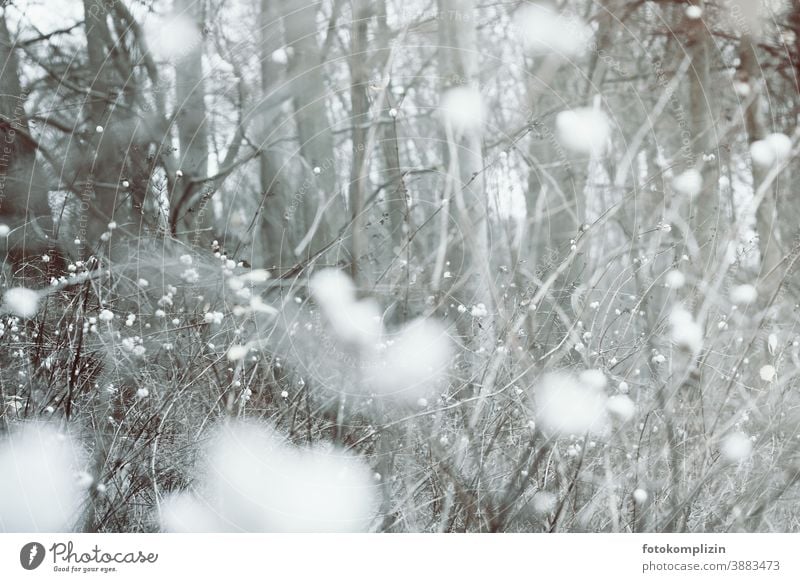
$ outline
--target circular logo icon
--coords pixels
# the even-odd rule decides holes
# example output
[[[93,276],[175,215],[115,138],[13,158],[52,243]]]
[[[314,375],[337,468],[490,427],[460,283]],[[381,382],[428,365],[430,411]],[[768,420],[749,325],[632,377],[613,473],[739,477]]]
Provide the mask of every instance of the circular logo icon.
[[[23,568],[27,570],[33,570],[41,565],[45,557],[45,549],[43,545],[37,542],[29,542],[23,546],[20,552],[20,562]]]

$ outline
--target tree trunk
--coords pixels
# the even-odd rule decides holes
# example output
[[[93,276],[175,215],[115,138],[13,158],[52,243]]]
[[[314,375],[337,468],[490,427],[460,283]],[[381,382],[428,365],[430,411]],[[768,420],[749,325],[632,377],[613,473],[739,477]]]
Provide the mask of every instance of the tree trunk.
[[[549,309],[540,309],[539,313],[546,314],[547,320],[537,325],[537,347],[547,351],[560,342],[569,325],[564,317],[577,315],[573,307],[572,295],[579,294],[585,270],[587,247],[570,259],[571,248],[577,239],[586,214],[585,190],[591,165],[598,162],[593,157],[571,152],[560,146],[553,129],[553,118],[542,118],[542,112],[552,111],[562,106],[557,96],[562,93],[550,85],[540,83],[541,72],[528,63],[528,102],[531,112],[531,133],[528,154],[528,180],[526,192],[527,219],[522,253],[530,269],[535,269],[539,279],[543,280],[565,260],[571,260],[567,269],[556,279],[550,292],[552,302]],[[557,98],[550,98],[554,90]]]
[[[291,250],[294,241],[286,217],[286,191],[281,175],[281,160],[273,151],[263,150],[259,160],[259,175],[263,200],[261,204],[261,235],[263,257],[257,257],[261,266],[275,270],[277,275],[293,264]],[[261,89],[263,95],[267,95],[281,77],[280,66],[272,60],[272,54],[284,43],[278,25],[278,13],[273,0],[261,0],[260,9],[260,49]],[[258,146],[266,148],[276,126],[271,115],[265,115],[262,127],[263,140]]]
[[[369,279],[368,272],[367,239],[368,235],[364,213],[366,184],[368,183],[367,172],[368,157],[370,153],[366,151],[367,143],[369,116],[367,46],[367,35],[369,15],[369,6],[365,0],[352,0],[353,19],[351,29],[351,51],[350,60],[351,82],[350,93],[351,101],[352,137],[352,164],[349,191],[349,203],[352,221],[352,226],[350,234],[351,273],[358,286],[365,287]]]
[[[80,194],[81,203],[91,205],[91,213],[86,219],[86,230],[80,238],[77,252],[84,255],[89,254],[102,247],[101,239],[112,220],[131,232],[138,233],[142,226],[141,208],[135,209],[133,203],[135,199],[130,192],[120,186],[126,172],[125,162],[131,150],[131,120],[130,103],[126,102],[125,90],[131,79],[123,78],[118,67],[117,53],[109,24],[111,15],[107,5],[93,0],[84,0],[85,32],[89,65],[88,75],[92,82],[91,87],[92,95],[87,97],[86,114],[88,147],[82,148],[78,155],[81,160],[76,181],[83,183]]]
[[[10,264],[16,275],[23,275],[25,271],[18,271],[30,259],[43,254],[51,243],[44,236],[54,236],[49,215],[46,183],[35,172],[35,145],[29,134],[29,128],[24,107],[26,96],[21,87],[18,75],[18,65],[14,42],[8,30],[4,11],[0,16],[0,96],[0,176],[0,221],[11,229],[9,236],[0,240],[0,252],[8,256]]]
[[[315,1],[300,4],[284,0],[284,21],[286,44],[289,51],[288,71],[294,90],[293,100],[301,154],[305,162],[302,171],[303,181],[289,210],[289,220],[300,222],[304,235],[313,227],[318,211],[325,211],[312,239],[302,254],[308,256],[319,250],[336,235],[344,224],[345,207],[343,198],[336,190],[336,178],[333,136],[327,115],[325,82],[322,65],[324,57],[321,53],[317,40],[316,14],[320,3]]]
[[[185,177],[177,183],[176,191],[183,192],[182,184],[186,184],[192,178],[205,178],[208,174],[208,137],[205,102],[205,86],[202,62],[203,48],[201,44],[190,48],[175,64],[177,123],[179,147],[179,158],[178,167]],[[213,227],[214,222],[211,200],[204,198],[201,202],[190,208],[182,209],[182,218],[178,228],[180,234],[194,245],[209,249],[214,236]],[[174,8],[176,14],[183,18],[188,18],[202,31],[204,19],[202,3],[197,0],[176,0]]]
[[[781,284],[783,277],[779,268],[783,254],[779,233],[776,227],[777,215],[776,201],[777,197],[777,180],[767,191],[756,211],[756,229],[758,234],[761,263],[759,282],[759,294],[764,302],[768,302]],[[750,101],[745,111],[745,123],[748,145],[764,138],[766,133],[760,111],[762,102],[761,98],[760,69],[755,50],[753,38],[745,33],[740,42],[739,51],[741,80],[747,83],[750,88]],[[758,192],[765,179],[767,172],[753,161],[752,168],[754,194]]]
[[[494,333],[493,314],[495,307],[492,294],[493,286],[489,262],[489,210],[483,174],[483,155],[482,128],[474,126],[466,128],[448,128],[445,123],[445,165],[447,173],[447,185],[443,194],[441,224],[446,225],[439,244],[447,244],[447,258],[450,264],[451,278],[453,293],[458,301],[467,307],[483,303],[490,315],[479,322],[474,331],[476,352],[491,353]],[[479,65],[474,2],[470,0],[439,0],[439,63],[443,96],[449,90],[460,88],[471,88],[477,91],[479,86]],[[433,285],[439,291],[439,273],[435,272]],[[452,211],[452,222],[447,216]]]
[[[719,234],[722,215],[719,191],[719,165],[717,140],[716,115],[711,97],[715,91],[710,74],[712,42],[705,23],[702,19],[683,18],[688,30],[688,48],[692,61],[688,76],[689,80],[690,119],[693,142],[692,159],[686,161],[686,168],[699,168],[702,176],[702,190],[693,198],[689,223],[700,249],[700,255],[694,269],[701,280],[715,263],[719,249]]]

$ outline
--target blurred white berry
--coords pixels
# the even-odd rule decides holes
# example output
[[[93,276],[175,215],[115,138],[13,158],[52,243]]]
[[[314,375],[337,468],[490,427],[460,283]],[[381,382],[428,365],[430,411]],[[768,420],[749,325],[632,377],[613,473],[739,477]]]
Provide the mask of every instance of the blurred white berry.
[[[472,317],[478,318],[482,318],[488,316],[488,311],[484,303],[479,303],[471,308],[471,313]]]
[[[750,86],[747,82],[739,81],[734,81],[733,85],[734,91],[739,97],[745,98],[749,96],[751,90]]]
[[[222,322],[224,317],[223,313],[215,311],[205,312],[204,321],[209,324],[220,325]]]
[[[755,302],[758,296],[757,290],[755,286],[748,284],[743,284],[741,285],[737,285],[731,288],[730,293],[730,298],[733,303],[737,305],[747,305]]]
[[[774,133],[769,135],[762,140],[758,140],[752,143],[750,147],[750,152],[753,163],[759,166],[767,168],[784,161],[790,156],[792,146],[791,139],[783,133]]]
[[[678,346],[687,350],[693,354],[697,354],[702,349],[703,339],[703,330],[702,325],[695,321],[691,313],[681,306],[676,306],[670,314],[669,318],[671,338]]]
[[[723,459],[732,463],[737,463],[747,458],[752,453],[753,444],[750,438],[745,434],[741,432],[736,432],[726,436],[723,440],[720,446],[720,452]]]
[[[685,275],[679,270],[673,269],[667,273],[665,278],[667,287],[674,289],[678,289],[684,286],[686,281]]]
[[[690,5],[685,10],[686,17],[691,20],[697,20],[701,18],[703,14],[703,10],[700,6]]]
[[[246,346],[240,345],[234,345],[229,348],[227,354],[228,360],[235,361],[242,360],[247,354],[249,350]]]
[[[515,19],[515,23],[518,28],[520,39],[525,50],[533,56],[542,56],[552,54],[565,58],[572,58],[581,55],[588,47],[593,34],[592,28],[579,18],[563,14],[544,4],[533,3],[528,3]]]
[[[767,344],[769,353],[774,354],[777,348],[778,344],[778,339],[776,334],[772,333],[768,336]]]
[[[23,287],[16,287],[8,290],[4,295],[4,305],[7,310],[18,317],[23,318],[31,318],[35,316],[39,309],[40,295],[34,290]]]
[[[568,149],[580,154],[602,153],[606,148],[610,135],[610,129],[607,117],[603,112],[592,108],[578,108],[578,109],[562,111],[556,116],[556,128],[559,141]]]
[[[480,130],[483,125],[486,114],[482,95],[478,89],[473,87],[463,86],[447,90],[442,96],[440,103],[440,113],[444,122],[457,133]]]
[[[776,374],[776,370],[774,366],[768,364],[760,368],[759,374],[762,380],[769,382],[773,381]]]
[[[83,489],[87,489],[91,486],[94,481],[93,477],[88,473],[84,471],[80,471],[77,475],[76,481],[79,488]]]
[[[606,404],[610,414],[623,422],[627,422],[633,418],[635,414],[635,405],[629,397],[623,394],[610,396]]]
[[[703,183],[702,176],[698,170],[693,168],[685,171],[674,178],[672,184],[675,191],[691,198],[695,197],[702,189]]]
[[[579,375],[579,380],[586,386],[596,390],[602,390],[607,385],[607,379],[604,373],[598,369],[583,370]]]

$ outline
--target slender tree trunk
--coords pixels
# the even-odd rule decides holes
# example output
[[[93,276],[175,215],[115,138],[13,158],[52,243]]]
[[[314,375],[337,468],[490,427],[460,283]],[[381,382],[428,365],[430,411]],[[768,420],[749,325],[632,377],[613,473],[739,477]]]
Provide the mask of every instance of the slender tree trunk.
[[[800,96],[800,3],[794,2],[793,8],[789,15],[788,21],[792,31],[794,32],[794,71],[795,89]]]
[[[301,154],[305,162],[302,173],[303,178],[300,190],[295,194],[297,204],[290,205],[290,220],[299,222],[303,227],[301,237],[311,229],[318,213],[324,209],[324,213],[311,241],[302,254],[308,255],[318,250],[335,236],[344,224],[345,208],[343,198],[336,189],[336,179],[333,136],[327,114],[325,80],[322,67],[324,58],[318,45],[316,15],[320,3],[316,1],[299,3],[284,0],[284,21],[286,44],[290,52],[288,67],[289,76],[294,88],[293,101]]]
[[[391,244],[385,244],[380,264],[393,265],[396,272],[393,281],[405,281],[405,292],[395,308],[387,317],[394,323],[404,322],[409,318],[408,308],[410,267],[412,250],[411,231],[411,219],[405,175],[406,170],[402,165],[397,116],[399,103],[395,99],[392,80],[394,54],[389,42],[392,35],[388,25],[386,0],[378,0],[376,10],[378,37],[377,61],[382,77],[380,81],[385,88],[383,92],[383,101],[380,113],[381,124],[379,132],[384,169],[381,182],[384,187],[384,218],[388,220]],[[400,255],[402,260],[394,260]]]
[[[482,127],[450,128],[445,123],[445,166],[447,170],[447,186],[443,194],[442,221],[446,221],[449,211],[455,225],[447,224],[446,233],[449,240],[447,257],[457,300],[468,307],[483,304],[489,314],[474,331],[477,351],[491,352],[493,348],[494,320],[493,282],[490,275],[489,254],[489,208],[483,174],[483,156]],[[439,64],[443,92],[457,88],[471,88],[477,91],[479,86],[479,50],[477,40],[474,2],[470,0],[439,0]],[[434,288],[438,288],[440,281],[433,280]]]
[[[554,89],[552,85],[541,85],[539,79],[542,73],[529,62],[527,91],[532,123],[528,154],[529,169],[526,196],[527,215],[524,253],[527,264],[536,269],[541,281],[566,260],[571,260],[569,266],[558,278],[551,289],[552,301],[549,309],[539,309],[540,314],[547,313],[547,321],[539,324],[536,335],[543,349],[548,350],[561,340],[569,322],[563,321],[564,316],[575,316],[572,298],[583,291],[581,287],[585,269],[587,247],[580,253],[569,259],[571,248],[577,239],[586,214],[585,188],[593,159],[583,154],[572,153],[561,146],[553,128],[553,119],[540,117],[542,111],[551,111],[561,105],[554,99],[547,99]]]
[[[715,262],[719,249],[719,238],[722,210],[719,188],[719,162],[717,148],[717,134],[713,94],[716,89],[712,83],[710,72],[713,43],[703,19],[691,19],[684,16],[684,22],[688,30],[688,47],[692,60],[689,76],[690,119],[693,142],[693,159],[686,161],[686,167],[699,168],[702,176],[702,188],[692,201],[689,224],[700,248],[699,260],[695,267],[698,278],[702,279]]]
[[[102,241],[110,222],[114,221],[130,233],[140,233],[144,225],[141,203],[147,187],[146,180],[139,181],[129,189],[121,184],[129,175],[134,158],[139,156],[132,146],[142,145],[132,141],[133,105],[130,96],[135,93],[132,74],[123,46],[112,37],[110,21],[116,15],[110,11],[108,4],[89,0],[84,0],[84,27],[87,44],[88,62],[88,75],[92,82],[86,101],[86,115],[87,147],[81,147],[78,156],[81,160],[77,181],[83,184],[79,195],[81,206],[87,205],[92,208],[78,239],[80,243],[76,252],[85,255],[106,248]],[[140,189],[138,195],[134,188]]]
[[[43,235],[54,235],[52,231],[42,233],[33,226],[44,222],[47,230],[48,222],[39,220],[49,217],[46,186],[37,176],[35,170],[35,147],[29,136],[29,128],[24,108],[26,96],[21,87],[18,75],[18,63],[13,40],[7,27],[4,10],[0,15],[0,94],[0,172],[0,221],[12,229],[10,235],[0,239],[0,254],[8,255],[14,271],[31,257],[40,256],[47,247],[47,242]]]
[[[584,100],[589,100],[594,93],[598,91],[598,87],[602,86],[608,69],[607,53],[613,45],[615,29],[614,25],[617,20],[616,13],[619,7],[618,0],[600,0],[596,19],[598,28],[595,35],[596,45],[589,55],[589,64],[586,79],[586,87],[584,93]]]
[[[279,272],[293,264],[291,250],[294,241],[286,219],[286,197],[285,186],[281,178],[281,161],[274,151],[263,149],[259,161],[259,174],[263,201],[261,205],[262,212],[261,223],[262,256],[259,265]],[[279,25],[279,13],[273,0],[261,0],[260,9],[260,29],[261,89],[263,95],[267,95],[281,77],[280,65],[272,60],[272,54],[281,46],[283,41]],[[262,129],[264,141],[258,145],[264,149],[273,138],[272,134],[276,124],[272,122],[272,116],[265,116]]]
[[[202,62],[203,52],[203,44],[198,44],[183,54],[175,64],[177,123],[179,146],[179,160],[178,167],[185,177],[178,182],[176,190],[182,192],[181,186],[193,178],[205,178],[208,174],[208,136],[205,101],[205,86]],[[177,227],[193,245],[209,249],[211,241],[215,238],[213,230],[213,211],[210,199],[205,198],[195,207],[183,209],[181,224]],[[200,0],[175,0],[174,12],[181,17],[189,19],[202,31],[204,22],[203,5]]]
[[[407,206],[406,202],[407,190],[403,176],[403,168],[401,162],[396,117],[398,113],[393,100],[393,85],[390,70],[389,77],[380,80],[385,84],[384,101],[381,113],[381,143],[387,181],[387,206],[393,246],[397,247],[402,244],[405,239],[403,235],[403,227],[406,222],[406,214]],[[386,0],[379,0],[377,4],[378,50],[380,70],[385,71],[386,63],[392,58],[391,49],[389,45],[391,34],[387,21],[387,11]]]
[[[352,4],[353,20],[351,26],[351,51],[350,60],[351,82],[350,93],[351,101],[352,137],[352,164],[349,191],[349,203],[352,221],[351,238],[351,273],[358,286],[365,287],[369,279],[369,258],[367,254],[367,233],[364,212],[367,182],[367,141],[369,117],[367,46],[367,34],[370,11],[366,0],[353,0]]]
[[[3,146],[0,159],[0,176],[7,179],[14,163],[30,162],[34,155],[34,148],[31,142],[24,138],[23,134],[18,134],[19,129],[26,134],[29,130],[28,124],[24,109],[25,99],[18,76],[18,64],[13,40],[6,25],[4,11],[0,16],[0,71],[0,86],[2,90],[0,94],[0,136]],[[0,199],[0,203],[13,203],[7,195]],[[3,184],[4,188],[9,185],[7,180]],[[5,211],[0,205],[0,214]]]
[[[759,293],[763,301],[769,301],[781,282],[783,277],[779,267],[784,254],[777,225],[777,182],[768,189],[756,212],[756,229],[758,234],[761,259],[759,282]],[[755,50],[753,38],[746,34],[742,38],[739,46],[740,68],[739,73],[750,88],[750,101],[745,111],[745,124],[748,143],[750,144],[765,137],[766,133],[760,110],[762,103],[761,96],[760,69]],[[766,170],[753,161],[752,168],[754,193],[758,192],[766,177]]]

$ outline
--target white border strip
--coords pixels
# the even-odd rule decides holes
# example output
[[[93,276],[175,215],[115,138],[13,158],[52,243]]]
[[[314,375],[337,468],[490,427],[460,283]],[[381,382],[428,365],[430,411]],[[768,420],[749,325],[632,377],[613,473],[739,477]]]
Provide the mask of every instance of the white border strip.
[[[668,535],[642,534],[440,534],[364,534],[290,534],[8,534],[0,535],[0,581],[88,579],[144,582],[159,580],[206,580],[238,582],[248,580],[350,580],[380,582],[430,580],[479,581],[588,580],[704,580],[727,579],[786,581],[800,581],[800,534],[680,534]],[[20,561],[39,558],[38,548],[31,559],[31,543],[42,544],[46,553],[39,566],[32,570],[24,569]]]

